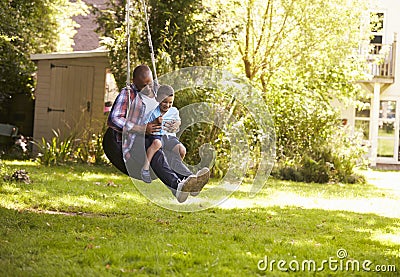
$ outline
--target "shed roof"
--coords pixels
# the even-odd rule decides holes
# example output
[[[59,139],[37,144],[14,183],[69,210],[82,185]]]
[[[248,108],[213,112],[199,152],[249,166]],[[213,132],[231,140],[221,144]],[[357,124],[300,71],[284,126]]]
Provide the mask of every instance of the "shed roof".
[[[58,53],[38,54],[31,54],[30,56],[31,60],[35,61],[38,60],[43,60],[62,59],[77,58],[98,57],[103,57],[107,56],[108,50],[97,49],[96,50],[86,51],[65,52],[61,53],[57,52]]]

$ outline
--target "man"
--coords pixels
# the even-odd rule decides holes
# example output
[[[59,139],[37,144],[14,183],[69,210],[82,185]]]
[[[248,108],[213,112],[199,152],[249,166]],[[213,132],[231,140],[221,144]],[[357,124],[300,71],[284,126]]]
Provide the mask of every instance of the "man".
[[[109,127],[104,135],[103,144],[104,151],[111,162],[122,172],[134,178],[141,179],[141,171],[145,158],[144,135],[154,133],[160,131],[161,125],[158,120],[145,124],[145,120],[158,105],[154,94],[152,73],[150,69],[147,65],[140,65],[133,70],[133,83],[129,90],[125,87],[117,97],[110,112],[107,123]],[[152,169],[155,174],[172,192],[180,203],[185,202],[189,194],[195,196],[200,192],[209,179],[210,173],[208,168],[203,168],[195,175],[183,164],[179,156],[171,154],[168,162],[161,148],[154,155],[150,163]],[[172,170],[169,164],[175,164]]]

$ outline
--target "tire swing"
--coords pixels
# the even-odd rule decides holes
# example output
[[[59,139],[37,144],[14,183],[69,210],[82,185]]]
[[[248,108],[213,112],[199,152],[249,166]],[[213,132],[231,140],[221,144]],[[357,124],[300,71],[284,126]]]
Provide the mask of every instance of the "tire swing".
[[[127,170],[123,156],[121,145],[116,142],[114,138],[114,130],[108,127],[103,137],[103,149],[105,154],[111,163],[119,170],[126,175],[130,175]],[[126,23],[127,57],[127,70],[126,89],[129,90],[131,83],[131,73],[130,66],[131,68],[130,57],[130,0],[127,0],[126,7]],[[157,93],[156,89],[158,86],[158,80],[156,71],[156,67],[154,51],[152,41],[149,24],[149,20],[145,0],[142,0],[142,3],[144,11],[146,25],[148,42],[150,50],[151,57],[154,76],[154,93]],[[127,110],[126,114],[130,114],[129,113],[131,106],[131,101],[129,98]],[[140,177],[130,176],[136,179],[140,179]]]

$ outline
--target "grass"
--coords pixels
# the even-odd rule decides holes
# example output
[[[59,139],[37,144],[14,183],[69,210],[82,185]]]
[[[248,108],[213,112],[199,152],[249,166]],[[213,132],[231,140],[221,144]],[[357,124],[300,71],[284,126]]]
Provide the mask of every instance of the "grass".
[[[378,156],[381,157],[394,157],[395,147],[395,136],[394,129],[389,130],[385,129],[379,128],[378,132]]]
[[[220,205],[194,213],[178,212],[155,205],[141,194],[131,181],[111,168],[76,165],[72,166],[44,167],[34,163],[12,161],[6,162],[3,172],[10,173],[21,168],[28,171],[33,183],[27,184],[0,180],[0,276],[265,276],[285,276],[289,273],[279,271],[276,264],[273,271],[258,269],[258,265],[265,265],[264,260],[283,260],[295,266],[305,260],[314,260],[318,268],[323,260],[336,259],[342,263],[369,260],[373,263],[369,268],[374,269],[376,265],[395,265],[397,272],[373,273],[378,276],[398,276],[400,268],[400,191],[395,187],[366,184],[347,185],[333,184],[327,185],[286,182],[270,179],[265,188],[253,199],[248,198],[245,185]],[[372,272],[358,271],[330,270],[327,263],[324,270],[319,272],[304,271],[290,272],[296,276],[370,276]],[[213,181],[207,189],[221,197],[229,194],[220,191],[218,183]],[[339,259],[336,252],[340,249],[345,249],[349,255],[344,259]],[[172,197],[167,196],[158,203],[170,203],[171,207],[176,207]],[[195,207],[200,203],[194,202],[187,204]],[[163,187],[158,182],[154,182],[154,187]]]

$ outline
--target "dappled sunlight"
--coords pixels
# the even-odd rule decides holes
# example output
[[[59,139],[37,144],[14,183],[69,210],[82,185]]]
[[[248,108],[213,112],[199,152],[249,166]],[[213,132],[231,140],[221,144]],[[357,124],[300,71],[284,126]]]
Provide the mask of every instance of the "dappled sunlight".
[[[0,189],[0,192],[8,192],[9,195],[6,197],[0,197],[0,205],[6,208],[19,210],[20,209],[25,209],[31,207],[32,205],[39,206],[39,203],[45,199],[48,194],[47,191],[36,190],[30,189],[23,190],[23,188],[18,187],[7,184],[3,184]]]
[[[365,221],[365,224],[368,225],[372,226],[376,224],[376,220],[374,219],[369,219]]]
[[[167,209],[172,210],[186,212],[196,211],[204,209],[205,207],[209,207],[218,206],[221,198],[226,192],[226,187],[231,194],[233,191],[231,186],[218,186],[216,182],[211,182],[201,193],[199,197],[195,197],[189,196],[187,200],[183,203],[179,203],[176,199],[171,190],[167,188],[164,184],[159,181],[154,181],[150,184],[142,185],[140,187],[140,196],[147,199],[154,204]],[[135,179],[134,183],[136,187],[136,184],[137,181]]]
[[[147,202],[147,200],[141,195],[137,193],[133,193],[123,192],[124,193],[119,193],[114,196],[117,196],[119,198],[130,201],[132,201],[143,204]]]
[[[32,166],[39,167],[40,165],[40,164],[34,161],[18,160],[2,160],[3,163],[7,165],[14,166]]]
[[[49,210],[55,209],[61,211],[89,211],[86,209],[93,210],[100,210],[104,212],[117,208],[114,203],[106,202],[93,199],[85,195],[80,196],[76,196],[64,195],[66,196],[59,197],[52,199],[48,200],[43,204],[48,207],[45,209],[51,209]]]
[[[5,193],[14,194],[20,191],[22,189],[8,184],[5,184],[0,187],[0,192]]]
[[[237,190],[238,190],[239,186],[237,185],[233,185],[227,182],[223,182],[219,187],[225,189],[223,190],[233,192]]]
[[[301,261],[314,259],[319,266],[322,261],[331,257],[336,258],[338,250],[344,248],[349,254],[347,261],[368,259],[377,264],[396,264],[399,256],[398,244],[393,241],[370,240],[376,234],[388,232],[394,236],[399,225],[392,219],[369,215],[361,215],[349,212],[341,212],[312,209],[306,210],[295,207],[241,210],[234,211],[217,209],[191,214],[179,214],[159,209],[152,205],[138,205],[133,213],[126,215],[117,214],[82,213],[74,211],[64,212],[52,212],[33,210],[15,212],[0,210],[2,214],[2,230],[6,235],[0,243],[3,247],[3,256],[12,262],[19,258],[28,265],[34,257],[34,262],[51,259],[52,264],[61,261],[68,271],[74,264],[86,263],[90,269],[97,266],[105,269],[97,275],[110,275],[110,269],[106,268],[107,264],[115,269],[111,275],[120,275],[123,267],[124,273],[136,275],[143,266],[143,261],[147,261],[148,268],[154,267],[154,261],[167,267],[166,274],[147,271],[143,276],[168,275],[172,264],[182,263],[183,268],[198,266],[200,270],[192,276],[202,276],[207,268],[215,266],[229,266],[231,271],[221,271],[215,275],[240,276],[256,276],[257,261],[267,256],[269,260]],[[362,228],[364,219],[376,224],[360,233],[356,228]],[[242,266],[250,266],[256,269],[236,274]],[[37,256],[31,255],[36,249],[40,250]],[[312,276],[312,274],[293,274],[297,276]],[[231,265],[232,261],[238,261],[238,265]],[[342,272],[340,276],[353,275]],[[341,232],[337,231],[337,226],[342,227]],[[91,275],[83,271],[82,276]],[[115,213],[119,207],[114,207]]]
[[[396,234],[390,233],[389,234],[377,233],[372,235],[371,239],[379,242],[382,244],[387,245],[391,245],[395,244],[400,245],[400,230],[398,230]],[[400,256],[400,250],[399,253],[396,254],[399,256]]]
[[[14,201],[12,201],[8,199],[0,199],[0,206],[7,209],[17,210],[26,209],[30,206],[23,203],[21,203]]]
[[[122,176],[112,175],[104,173],[103,173],[84,172],[79,176],[80,175],[76,175],[79,179],[83,179],[82,178],[86,181],[95,181],[107,179],[107,178],[114,181],[115,183],[115,180],[122,180],[124,177],[126,180],[126,176]]]
[[[81,206],[98,205],[99,203],[99,201],[92,199],[86,196],[73,196],[65,195],[67,196],[60,197],[57,199],[55,199],[55,202],[59,202],[69,206]]]
[[[385,245],[391,245],[396,244],[400,246],[400,222],[397,224],[395,224],[391,226],[387,226],[378,230],[372,231],[371,239]],[[400,256],[400,248],[397,252],[397,256]]]
[[[277,206],[281,207],[290,206],[295,206],[310,209],[339,210],[356,212],[361,213],[373,213],[384,216],[396,218],[400,218],[400,201],[395,199],[375,198],[360,198],[356,199],[336,198],[328,198],[313,196],[308,197],[299,195],[299,194],[287,192],[274,192],[274,193],[265,198],[245,199],[229,198],[220,205],[221,208],[229,209],[236,208],[245,208],[266,207]]]
[[[233,209],[238,208],[242,209],[259,207],[263,206],[258,204],[254,201],[249,199],[245,199],[229,198],[220,204],[219,207],[225,209]],[[269,205],[264,205],[267,206]]]
[[[367,170],[361,172],[367,179],[369,184],[371,184],[378,188],[385,189],[389,191],[393,191],[393,193],[399,193],[400,195],[400,171],[379,171]]]
[[[400,185],[398,185],[396,180],[400,180],[400,172],[392,173],[394,172],[368,172],[368,184],[364,185],[332,185],[310,184],[287,182],[281,182],[280,186],[268,186],[259,193],[256,197],[252,198],[245,197],[246,187],[241,187],[228,199],[219,205],[222,209],[230,209],[239,208],[244,209],[260,207],[271,207],[275,206],[282,207],[293,206],[308,209],[340,210],[361,213],[370,213],[395,218],[400,218]],[[370,197],[364,194],[368,190]],[[398,179],[394,178],[398,175]]]
[[[96,206],[103,209],[110,209],[115,208],[115,206],[92,198],[86,195],[77,195],[75,196],[67,194],[60,196],[56,196],[45,190],[38,190],[34,189],[24,190],[22,188],[14,187],[10,185],[3,184],[1,189],[6,189],[18,192],[19,193],[13,193],[7,197],[0,197],[0,205],[6,208],[19,210],[24,209],[53,210],[62,210],[79,209],[83,207],[92,207]]]
[[[142,187],[142,193],[138,193],[136,180],[132,184],[126,176],[115,175],[114,172],[108,172],[82,166],[70,167],[69,173],[63,167],[47,168],[39,173],[33,170],[33,184],[29,185],[3,182],[0,187],[2,194],[0,201],[1,206],[16,209],[24,209],[75,210],[106,212],[114,208],[122,209],[129,213],[130,205],[142,204],[151,202],[171,210],[184,211],[194,211],[207,207],[218,207],[222,209],[251,209],[271,207],[296,207],[306,209],[321,209],[326,210],[355,212],[363,214],[374,214],[394,218],[400,218],[400,190],[395,184],[397,179],[392,177],[393,172],[368,172],[368,184],[341,185],[337,184],[313,184],[289,182],[269,179],[264,188],[253,198],[248,197],[251,185],[244,183],[238,187],[225,182],[220,182],[213,180],[205,186],[199,197],[190,196],[185,203],[179,203],[168,188],[159,181],[155,181],[148,185]],[[17,168],[21,166],[37,166],[35,162],[8,161],[7,163]],[[371,226],[376,223],[366,221],[365,226]],[[220,197],[224,195],[231,195],[226,199]]]
[[[293,238],[287,238],[286,244],[291,245],[297,247],[301,247],[306,249],[310,249],[310,252],[312,252],[311,248],[312,249],[316,249],[314,248],[320,246],[320,243],[316,241],[313,239],[296,239],[296,237],[294,234]]]

